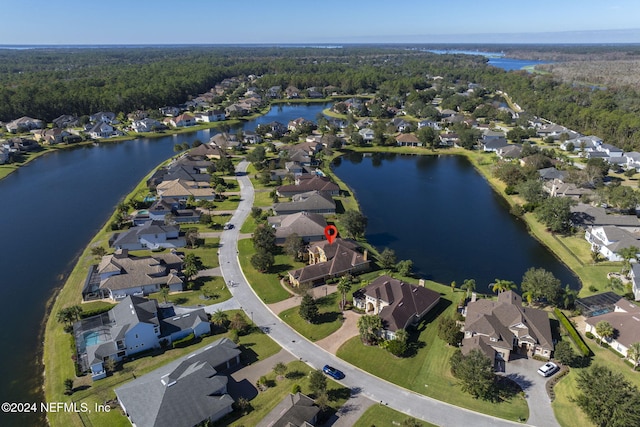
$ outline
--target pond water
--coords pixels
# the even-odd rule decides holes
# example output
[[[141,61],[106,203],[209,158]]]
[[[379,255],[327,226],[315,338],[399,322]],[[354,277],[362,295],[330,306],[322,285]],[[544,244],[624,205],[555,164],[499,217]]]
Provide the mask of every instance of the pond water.
[[[525,271],[531,267],[540,267],[550,271],[564,283],[577,290],[581,286],[576,276],[538,241],[529,234],[524,223],[510,214],[507,202],[497,195],[467,159],[461,156],[413,156],[375,153],[365,155],[353,153],[337,159],[333,165],[334,172],[353,190],[363,212],[368,218],[366,239],[380,251],[386,247],[395,250],[398,260],[411,259],[417,276],[447,284],[454,280],[460,285],[464,279],[475,278],[478,292],[490,292],[487,286],[497,278],[510,280],[519,284]]]

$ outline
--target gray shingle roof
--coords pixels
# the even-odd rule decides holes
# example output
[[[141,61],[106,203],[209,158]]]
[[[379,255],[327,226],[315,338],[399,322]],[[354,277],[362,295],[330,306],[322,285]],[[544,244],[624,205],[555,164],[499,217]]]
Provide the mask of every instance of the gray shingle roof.
[[[236,344],[224,338],[201,350],[166,365],[115,389],[118,399],[126,409],[133,423],[139,427],[190,427],[216,414],[223,414],[230,411],[233,400],[226,392],[227,377],[216,375],[215,367],[235,358],[241,353]]]

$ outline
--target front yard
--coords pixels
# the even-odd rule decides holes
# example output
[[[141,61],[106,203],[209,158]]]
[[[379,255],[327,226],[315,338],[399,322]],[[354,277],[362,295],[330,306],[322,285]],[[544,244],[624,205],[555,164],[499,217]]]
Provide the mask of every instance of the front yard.
[[[455,312],[458,302],[465,294],[461,292],[452,293],[448,286],[428,284],[441,293],[441,300],[437,307],[418,325],[417,330],[412,332],[409,341],[414,354],[406,358],[396,358],[386,350],[376,346],[364,346],[358,336],[347,341],[337,352],[337,356],[381,378],[421,394],[458,406],[498,417],[516,421],[528,418],[529,412],[525,399],[518,394],[509,400],[495,403],[475,399],[462,391],[450,371],[449,359],[456,349],[449,346],[437,336],[436,318],[441,315],[448,315]]]
[[[329,336],[340,328],[343,322],[343,317],[338,307],[340,296],[338,293],[334,293],[317,299],[319,315],[316,323],[310,323],[301,318],[299,311],[299,306],[288,309],[279,314],[280,318],[299,333],[309,340],[314,342]]]

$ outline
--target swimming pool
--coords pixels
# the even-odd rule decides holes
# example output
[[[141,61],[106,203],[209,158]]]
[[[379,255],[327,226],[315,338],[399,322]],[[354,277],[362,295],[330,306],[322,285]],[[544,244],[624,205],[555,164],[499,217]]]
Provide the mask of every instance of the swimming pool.
[[[84,334],[85,345],[86,347],[93,346],[99,344],[99,333],[95,331],[91,331]]]

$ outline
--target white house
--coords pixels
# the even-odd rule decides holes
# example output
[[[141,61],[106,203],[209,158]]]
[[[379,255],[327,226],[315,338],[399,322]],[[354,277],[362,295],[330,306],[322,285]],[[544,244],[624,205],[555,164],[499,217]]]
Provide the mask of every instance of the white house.
[[[608,261],[621,261],[624,259],[617,253],[622,249],[633,247],[640,248],[640,235],[631,232],[622,228],[615,226],[601,226],[597,227],[592,227],[585,232],[585,238],[591,245],[592,250],[601,253]]]
[[[74,333],[79,363],[83,371],[90,371],[94,381],[106,377],[104,363],[110,359],[117,362],[126,357],[148,350],[161,347],[163,340],[168,344],[192,333],[197,337],[210,332],[211,327],[206,314],[202,309],[179,315],[173,312],[159,311],[157,300],[143,298],[135,296],[128,296],[108,312],[79,321],[74,324]],[[162,317],[165,312],[170,317]]]
[[[124,232],[114,234],[110,240],[110,245],[116,249],[139,250],[147,249],[156,250],[162,248],[169,249],[185,247],[186,243],[185,238],[180,236],[180,227],[172,225],[165,225],[164,222],[154,221],[148,221],[146,224],[131,228]]]
[[[9,161],[9,157],[10,151],[8,148],[3,145],[0,145],[0,164],[4,164],[8,162]]]
[[[138,133],[143,132],[150,132],[158,128],[165,126],[158,121],[150,118],[144,118],[139,120],[134,120],[131,125],[131,127],[134,131]]]
[[[211,110],[201,113],[196,113],[195,118],[196,122],[202,122],[207,123],[211,122],[224,121],[226,118],[224,110]]]
[[[614,311],[600,315],[586,318],[585,323],[585,330],[600,338],[596,330],[596,326],[599,322],[604,321],[608,322],[613,328],[615,333],[614,337],[606,340],[609,344],[611,348],[620,353],[626,357],[628,349],[633,343],[640,342],[640,307],[625,299],[621,298],[615,305]]]
[[[626,159],[626,167],[627,169],[631,169],[633,168],[637,170],[640,170],[640,153],[638,152],[628,152],[623,155]]]
[[[364,142],[369,143],[373,141],[374,140],[374,136],[375,134],[373,130],[369,128],[363,128],[358,132],[362,137],[364,141]]]
[[[27,131],[35,129],[39,129],[44,127],[44,122],[41,120],[32,118],[30,117],[24,116],[14,120],[6,124],[5,126],[8,132],[17,133],[15,132]]]
[[[109,124],[105,122],[100,121],[90,128],[88,131],[89,136],[94,139],[103,138],[107,138],[111,137],[114,133],[114,128]]]

